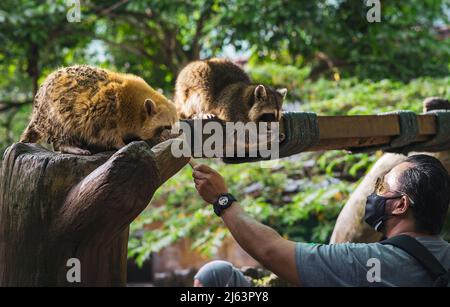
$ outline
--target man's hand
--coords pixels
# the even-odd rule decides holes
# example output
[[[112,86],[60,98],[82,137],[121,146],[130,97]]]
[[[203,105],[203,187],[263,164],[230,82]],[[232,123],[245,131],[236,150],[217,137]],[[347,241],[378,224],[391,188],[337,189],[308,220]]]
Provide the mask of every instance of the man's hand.
[[[193,175],[196,188],[202,198],[208,203],[213,204],[218,198],[220,194],[228,193],[228,189],[222,176],[217,172],[211,168],[206,165],[200,164],[194,167]]]

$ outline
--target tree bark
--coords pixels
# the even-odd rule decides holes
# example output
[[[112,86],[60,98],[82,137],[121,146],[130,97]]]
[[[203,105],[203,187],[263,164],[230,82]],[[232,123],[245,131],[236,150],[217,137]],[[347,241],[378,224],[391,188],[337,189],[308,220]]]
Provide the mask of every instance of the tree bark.
[[[407,157],[403,155],[385,153],[374,165],[353,193],[347,202],[339,215],[329,243],[360,242],[367,243],[380,241],[382,235],[376,232],[363,221],[367,196],[373,192],[376,178],[383,176],[395,166],[404,161]],[[447,100],[444,104],[443,99],[432,98],[424,101],[424,112],[440,109],[450,109],[450,104]],[[446,169],[450,172],[450,151],[443,151],[434,153],[424,153],[435,157],[441,161]],[[410,153],[411,155],[418,153]],[[450,219],[449,215],[446,219]]]
[[[38,145],[17,143],[7,149],[1,166],[0,181],[0,286],[124,286],[126,282],[126,266],[129,225],[148,204],[157,188],[186,164],[190,158],[174,158],[171,153],[171,144],[179,140],[169,140],[151,148],[145,142],[134,142],[114,153],[101,153],[91,156],[80,156],[56,153],[45,149]],[[70,283],[67,279],[67,272],[71,267],[66,265],[70,258],[76,258],[80,261],[81,271],[81,283]]]

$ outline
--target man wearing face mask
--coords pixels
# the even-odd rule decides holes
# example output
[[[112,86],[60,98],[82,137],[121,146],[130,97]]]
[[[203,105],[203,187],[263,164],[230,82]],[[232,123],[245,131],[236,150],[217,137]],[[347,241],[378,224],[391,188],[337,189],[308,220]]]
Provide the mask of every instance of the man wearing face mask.
[[[197,190],[204,200],[213,204],[215,213],[221,217],[240,246],[263,265],[283,279],[295,285],[304,286],[444,286],[448,284],[450,261],[450,245],[440,237],[450,202],[450,176],[438,159],[426,155],[414,155],[395,167],[377,182],[374,193],[367,198],[365,221],[376,230],[384,234],[387,240],[379,243],[363,244],[364,243],[322,244],[297,243],[285,239],[272,229],[254,220],[245,213],[233,196],[229,194],[223,178],[216,172],[203,164],[194,168],[193,176]]]

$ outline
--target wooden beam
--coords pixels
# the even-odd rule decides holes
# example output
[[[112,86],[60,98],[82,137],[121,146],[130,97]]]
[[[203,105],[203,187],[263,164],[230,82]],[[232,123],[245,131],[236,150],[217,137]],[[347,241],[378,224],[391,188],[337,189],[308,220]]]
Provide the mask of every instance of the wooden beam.
[[[308,151],[331,150],[335,150],[373,146],[388,145],[392,139],[400,134],[399,116],[395,114],[385,114],[383,115],[367,115],[345,116],[318,116],[318,123],[320,132],[318,143],[308,149]],[[419,132],[415,140],[417,142],[425,141],[437,133],[436,117],[432,114],[422,114],[417,116]],[[199,120],[182,120],[190,125],[192,130],[195,127],[200,127],[208,122],[217,121],[213,119],[203,120],[201,124],[194,122]],[[285,131],[283,121],[280,122],[280,138],[282,141]],[[203,141],[209,138],[211,134],[202,134]]]
[[[318,122],[320,129],[320,139],[361,138],[367,137],[390,136],[390,137],[400,135],[400,129],[398,115],[392,114],[387,115],[368,115],[346,116],[318,116]],[[436,124],[435,115],[429,114],[422,115],[418,115],[419,135],[431,135],[436,134]]]

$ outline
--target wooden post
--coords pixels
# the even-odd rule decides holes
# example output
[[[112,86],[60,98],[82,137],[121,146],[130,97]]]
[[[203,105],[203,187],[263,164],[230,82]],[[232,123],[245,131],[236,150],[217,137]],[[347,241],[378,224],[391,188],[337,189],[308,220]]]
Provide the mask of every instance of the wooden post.
[[[373,192],[376,179],[384,175],[397,165],[406,159],[406,156],[397,154],[385,153],[374,165],[361,182],[357,188],[352,194],[342,210],[338,218],[331,238],[330,243],[357,242],[362,242],[366,243],[379,241],[381,238],[381,234],[376,232],[363,221],[365,206],[367,196]],[[437,109],[450,109],[450,103],[442,99],[431,98],[424,101],[424,112],[431,111]],[[439,159],[450,173],[450,151],[444,151],[435,153],[426,153]],[[418,153],[409,153],[413,155]]]
[[[0,286],[126,286],[126,266],[129,225],[148,204],[157,188],[186,164],[190,158],[174,158],[171,153],[171,144],[180,140],[169,140],[151,148],[144,142],[133,142],[115,153],[102,153],[91,156],[78,156],[51,152],[38,145],[18,143],[9,147],[5,153],[0,175]],[[69,269],[66,262],[72,258],[79,259],[81,268],[81,283],[69,283],[66,276]]]

